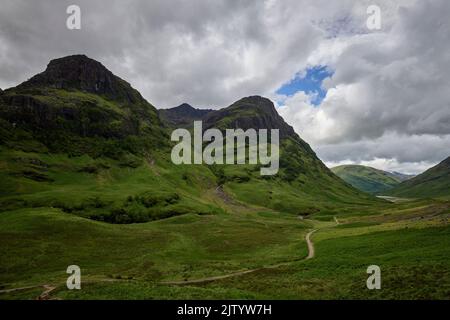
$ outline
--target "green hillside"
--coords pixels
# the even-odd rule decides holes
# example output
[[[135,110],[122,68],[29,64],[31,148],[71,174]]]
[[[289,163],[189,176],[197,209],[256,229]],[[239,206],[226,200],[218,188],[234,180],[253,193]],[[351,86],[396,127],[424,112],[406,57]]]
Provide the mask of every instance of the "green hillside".
[[[280,170],[276,176],[260,176],[260,165],[176,165],[171,162],[171,129],[154,107],[126,82],[114,75],[99,63],[84,56],[72,56],[51,61],[47,70],[16,87],[0,93],[0,299],[225,299],[280,299],[317,298],[326,299],[445,298],[449,295],[448,228],[449,202],[426,199],[395,204],[378,199],[347,184],[328,169],[310,148],[278,114],[272,102],[259,96],[246,97],[223,109],[202,114],[188,110],[189,114],[204,121],[204,128],[279,128],[281,133]],[[365,285],[367,265],[378,263],[385,273],[383,292],[368,291]],[[67,265],[80,265],[82,276],[82,290],[69,291],[65,286]],[[314,229],[316,256],[310,259],[306,238]],[[180,118],[171,117],[172,125]]]
[[[402,197],[413,197],[422,198],[426,197],[437,198],[450,198],[450,157],[438,164],[412,179],[403,182],[388,192],[391,195]]]
[[[328,170],[305,142],[300,139],[278,114],[270,100],[259,97],[243,98],[228,108],[208,114],[205,128],[212,125],[221,129],[226,122],[232,128],[279,128],[282,133],[280,171],[276,176],[260,176],[259,165],[189,166],[175,166],[170,160],[170,131],[159,119],[156,109],[125,81],[115,76],[101,64],[84,56],[71,56],[51,61],[45,71],[16,87],[4,91],[0,99],[1,161],[3,182],[0,188],[3,210],[27,207],[56,207],[70,213],[98,220],[121,223],[142,222],[190,212],[209,213],[220,210],[216,203],[205,197],[211,190],[222,190],[220,196],[289,213],[306,215],[321,211],[330,212],[348,203],[364,204],[378,201],[342,183]]]
[[[356,188],[365,192],[373,194],[378,194],[388,190],[399,184],[401,181],[395,176],[387,172],[366,166],[358,165],[341,165],[331,169],[335,174]]]

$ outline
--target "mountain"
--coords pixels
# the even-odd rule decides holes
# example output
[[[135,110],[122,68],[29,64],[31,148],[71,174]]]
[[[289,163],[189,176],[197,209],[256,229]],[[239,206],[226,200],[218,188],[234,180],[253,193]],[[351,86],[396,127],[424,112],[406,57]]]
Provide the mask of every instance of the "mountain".
[[[388,175],[401,182],[408,180],[415,177],[417,175],[406,174],[400,173],[395,171],[389,172],[390,171],[385,171]]]
[[[269,99],[258,96],[251,96],[243,98],[226,108],[210,113],[204,118],[205,128],[209,128],[214,127],[223,130],[227,128],[240,128],[245,130],[250,128],[259,129],[279,129],[280,137],[284,138],[297,136],[292,127],[288,125],[278,113],[273,104]]]
[[[214,110],[210,109],[197,109],[186,103],[184,103],[176,107],[168,109],[159,109],[158,111],[161,118],[166,123],[170,126],[183,127],[187,127],[192,125],[193,121],[197,120],[201,120],[208,114]]]
[[[390,195],[401,197],[415,197],[422,198],[426,197],[435,198],[450,198],[450,156],[437,165],[427,170],[421,174],[409,180],[403,182],[389,191]]]
[[[14,88],[5,90],[0,98],[1,140],[4,144],[27,151],[39,151],[63,152],[75,154],[88,154],[94,156],[106,153],[117,156],[130,150],[134,152],[166,140],[156,109],[143,98],[139,92],[131,87],[129,83],[114,75],[100,63],[83,55],[75,55],[50,61],[45,71]]]
[[[266,180],[280,180],[298,186],[297,194],[305,194],[309,198],[314,195],[320,198],[322,192],[324,197],[336,197],[336,193],[343,191],[344,198],[350,194],[355,194],[353,190],[347,190],[348,186],[341,186],[342,182],[334,176],[331,172],[320,160],[308,144],[299,137],[291,126],[286,123],[276,110],[273,102],[266,98],[259,96],[245,97],[222,109],[209,111],[202,114],[202,110],[186,106],[181,108],[188,111],[190,115],[198,114],[197,120],[203,120],[203,129],[216,128],[224,132],[227,129],[278,129],[280,133],[281,144],[280,149],[280,173],[273,179],[268,178],[262,179],[253,174],[259,168],[250,169],[251,166],[224,166],[223,179],[231,185],[236,181],[240,181],[238,197],[243,193],[242,181],[251,181],[250,186],[255,189],[259,188],[264,189],[270,188],[266,186],[255,186],[254,183],[261,183]],[[257,204],[267,205],[267,201],[274,198],[270,196],[266,198],[259,198]],[[192,127],[193,122],[185,122],[186,127]],[[243,199],[251,197],[247,194]],[[173,109],[182,109],[178,107]]]
[[[375,194],[388,190],[399,184],[402,178],[405,179],[405,175],[397,176],[399,175],[366,166],[358,165],[341,165],[331,169],[335,174],[351,185],[358,189],[368,193]]]
[[[44,87],[58,89],[70,90],[77,89],[86,92],[92,93],[109,97],[113,100],[131,103],[139,103],[143,101],[142,96],[125,81],[116,76],[99,62],[89,58],[84,55],[75,55],[62,58],[51,60],[45,71],[32,77],[32,78],[16,87],[18,90],[30,88],[35,88]]]
[[[16,87],[5,90],[0,97],[0,177],[0,210],[17,210],[25,208],[57,208],[64,212],[86,218],[114,223],[127,223],[142,222],[184,214],[213,215],[228,211],[252,207],[278,211],[284,214],[305,215],[321,215],[324,219],[340,212],[343,206],[365,206],[381,201],[357,190],[334,175],[320,160],[313,151],[278,114],[272,102],[265,98],[257,96],[246,97],[221,110],[211,111],[199,111],[187,105],[183,105],[167,113],[159,112],[125,81],[114,75],[100,63],[83,55],[78,55],[52,60],[44,71]],[[172,143],[170,139],[171,129],[167,119],[188,123],[197,118],[202,118],[205,128],[280,129],[280,170],[276,176],[260,176],[260,165],[174,165],[170,158]]]

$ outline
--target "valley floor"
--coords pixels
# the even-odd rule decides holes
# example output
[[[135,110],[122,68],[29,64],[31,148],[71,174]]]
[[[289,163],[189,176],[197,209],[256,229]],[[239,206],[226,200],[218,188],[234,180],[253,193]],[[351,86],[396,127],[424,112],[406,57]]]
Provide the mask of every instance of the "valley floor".
[[[212,215],[200,215],[188,214],[147,223],[120,225],[94,221],[50,208],[32,208],[9,211],[0,213],[0,239],[2,246],[0,260],[0,299],[260,299],[448,299],[450,295],[450,203],[444,201],[418,200],[383,205],[369,212],[347,211],[335,217],[315,215],[303,220],[294,215],[251,207],[241,208],[235,212]],[[66,267],[73,264],[81,266],[82,290],[67,290],[65,283],[67,278]],[[371,265],[377,265],[381,268],[382,290],[367,290],[367,267]]]

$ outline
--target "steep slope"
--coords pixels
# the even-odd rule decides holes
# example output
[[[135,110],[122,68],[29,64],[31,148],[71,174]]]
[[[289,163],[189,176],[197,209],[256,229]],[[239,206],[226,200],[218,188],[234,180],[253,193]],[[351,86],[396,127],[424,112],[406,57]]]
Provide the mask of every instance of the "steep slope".
[[[381,170],[366,166],[358,165],[341,165],[331,169],[333,173],[334,173],[342,179],[356,188],[368,193],[375,194],[388,190],[399,184],[400,180],[396,179],[392,174]]]
[[[127,151],[138,152],[145,147],[150,147],[166,141],[156,109],[125,81],[114,75],[101,64],[83,55],[76,55],[53,60],[49,63],[45,71],[14,88],[5,90],[0,97],[0,126],[2,142],[25,151],[46,151],[96,155],[103,154],[117,155]]]
[[[240,200],[279,210],[304,214],[316,213],[320,211],[325,214],[326,208],[351,203],[361,203],[373,201],[371,197],[353,188],[334,175],[318,158],[310,146],[297,135],[292,127],[288,125],[278,113],[270,100],[259,96],[251,96],[240,99],[226,108],[211,112],[203,120],[205,129],[209,128],[228,129],[279,129],[280,135],[280,169],[278,174],[274,176],[259,176],[259,166],[245,165],[234,166],[226,164],[219,174],[220,180],[225,182],[225,187]]]
[[[421,198],[425,197],[440,198],[450,198],[450,157],[449,157],[440,163],[417,176],[409,180],[403,182],[388,192],[390,195],[402,197],[417,197]]]
[[[188,104],[184,103],[179,106],[173,108],[165,109],[159,109],[158,112],[161,118],[168,126],[177,127],[187,127],[191,126],[193,121],[197,120],[201,120],[208,114],[214,110],[210,109],[198,109],[194,108]]]
[[[156,109],[125,81],[114,75],[101,64],[83,55],[76,55],[50,61],[46,70],[14,88],[6,89],[0,97],[0,165],[3,169],[0,173],[0,211],[32,207],[54,207],[66,212],[94,219],[117,223],[142,222],[191,212],[204,214],[214,212],[221,209],[199,197],[215,184],[215,176],[210,172],[197,167],[178,167],[171,164],[169,135],[159,118]]]
[[[299,138],[295,133],[292,127],[288,125],[278,113],[273,104],[269,99],[258,96],[251,96],[240,99],[228,107],[210,113],[203,119],[205,123],[204,127],[207,128],[214,127],[219,129],[236,128],[247,129],[251,128],[256,129],[279,129],[280,137],[284,138],[291,137]]]

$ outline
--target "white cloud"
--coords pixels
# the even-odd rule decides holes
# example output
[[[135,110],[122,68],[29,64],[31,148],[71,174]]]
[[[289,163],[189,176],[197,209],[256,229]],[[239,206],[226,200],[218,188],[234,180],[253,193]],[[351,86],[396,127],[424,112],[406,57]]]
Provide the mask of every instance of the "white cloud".
[[[77,0],[82,12],[82,31],[68,31],[65,26],[67,5],[74,4],[69,0],[52,1],[0,0],[0,88],[14,86],[42,70],[50,59],[76,53],[83,53],[102,62],[115,73],[128,81],[157,107],[170,107],[186,102],[199,107],[223,107],[244,96],[259,94],[284,102],[280,112],[326,161],[372,161],[379,159],[401,163],[435,163],[446,156],[450,131],[449,93],[450,79],[449,20],[450,2],[443,0],[377,0],[382,12],[382,31],[373,32],[366,29],[366,10],[371,0],[310,1],[304,0],[230,1],[184,0],[111,0],[107,6],[100,0]],[[311,106],[311,97],[301,93],[289,98],[276,96],[276,90],[306,68],[314,65],[326,65],[334,70],[333,77],[323,82],[329,92],[319,108]],[[398,145],[411,143],[428,144],[426,159],[420,149],[412,146],[410,151]]]
[[[316,107],[295,97],[286,100],[280,112],[313,147],[325,161],[337,162],[372,163],[385,167],[399,167],[396,163],[405,163],[405,170],[416,171],[423,170],[424,164],[433,165],[449,156],[450,137],[450,67],[449,42],[442,39],[450,34],[450,24],[447,17],[450,12],[450,1],[429,1],[411,2],[410,6],[398,9],[396,17],[390,20],[392,24],[388,29],[378,33],[361,34],[334,39],[324,40],[309,60],[313,63],[326,64],[332,67],[336,72],[323,83],[329,90],[320,107]]]

